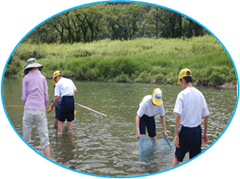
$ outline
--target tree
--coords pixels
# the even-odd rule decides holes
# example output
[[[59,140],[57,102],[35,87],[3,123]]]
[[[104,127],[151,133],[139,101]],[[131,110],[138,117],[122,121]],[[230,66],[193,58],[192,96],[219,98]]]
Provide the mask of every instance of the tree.
[[[114,3],[101,3],[77,8],[63,13],[55,17],[44,23],[31,32],[24,40],[33,43],[61,43],[90,42],[110,38],[113,40],[117,39],[122,40],[131,40],[140,37],[173,38],[178,38],[185,37],[189,38],[193,36],[200,36],[208,33],[205,29],[195,22],[180,14],[157,6],[152,6],[139,3],[126,3],[116,2]]]
[[[89,6],[89,8],[85,13],[86,16],[90,14],[92,15],[87,17],[87,23],[91,32],[91,37],[90,41],[97,40],[98,38],[99,33],[103,31],[104,29],[103,27],[106,25],[103,19],[104,17],[104,10],[105,6],[103,4],[99,4],[95,6]]]
[[[174,38],[183,36],[182,35],[182,17],[181,15],[174,12],[166,9],[160,8],[159,11],[159,15],[157,16],[160,23],[161,35],[161,37]]]
[[[143,20],[143,15],[145,12],[144,8],[142,7],[146,6],[142,4],[138,4],[132,3],[134,4],[127,4],[125,5],[119,4],[112,6],[107,6],[109,7],[107,13],[107,20],[108,20],[111,33],[111,39],[131,40],[131,39],[135,38],[135,34],[139,29]]]

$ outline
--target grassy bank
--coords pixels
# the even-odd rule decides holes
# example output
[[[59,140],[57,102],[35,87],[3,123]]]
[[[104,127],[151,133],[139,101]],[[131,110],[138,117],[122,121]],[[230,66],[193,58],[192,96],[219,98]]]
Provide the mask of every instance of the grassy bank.
[[[178,74],[181,69],[186,67],[191,69],[196,83],[199,84],[216,86],[225,83],[236,83],[236,76],[234,68],[228,55],[222,46],[215,38],[210,35],[202,37],[196,37],[189,39],[148,39],[144,38],[131,41],[115,41],[105,40],[100,42],[68,44],[49,44],[51,45],[43,44],[38,45],[28,44],[20,44],[13,54],[6,71],[5,76],[18,76],[22,75],[25,64],[25,60],[31,57],[36,57],[39,63],[44,64],[43,74],[48,78],[52,78],[52,73],[56,70],[61,70],[66,76],[80,80],[98,80],[122,82],[140,82],[163,83],[171,84],[176,83]]]

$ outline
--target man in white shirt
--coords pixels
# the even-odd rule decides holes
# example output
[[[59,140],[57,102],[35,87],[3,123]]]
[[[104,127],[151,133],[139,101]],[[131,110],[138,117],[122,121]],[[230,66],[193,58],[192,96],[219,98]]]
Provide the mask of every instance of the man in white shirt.
[[[154,94],[145,96],[139,106],[136,117],[136,124],[137,138],[140,139],[140,135],[142,134],[145,135],[145,129],[147,126],[147,130],[150,138],[151,137],[153,140],[157,141],[156,135],[155,116],[155,115],[159,114],[161,118],[161,120],[163,127],[164,132],[163,133],[165,139],[167,136],[165,118],[165,112],[162,99],[162,90],[161,92],[160,88],[156,88],[153,92],[153,93]]]
[[[52,104],[49,108],[48,112],[51,112],[53,108],[56,104],[61,96],[61,101],[59,113],[58,124],[58,134],[62,134],[63,124],[67,118],[67,122],[68,132],[71,133],[72,131],[72,122],[74,119],[74,111],[75,109],[74,96],[77,92],[77,90],[72,80],[62,77],[61,72],[59,71],[55,71],[53,75],[53,79],[56,83],[54,95],[55,96],[54,100]]]
[[[203,139],[203,144],[207,143],[208,141],[207,131],[209,110],[208,109],[206,101],[202,93],[192,85],[192,74],[189,69],[185,68],[185,69],[181,70],[179,74],[179,79],[177,84],[181,84],[183,90],[178,94],[174,109],[174,113],[176,113],[175,124],[174,143],[176,147],[175,154],[173,160],[172,167],[179,165],[179,161],[181,163],[186,153],[189,152],[189,157],[190,159],[201,153],[201,145]],[[204,131],[202,135],[201,127],[201,121],[203,115],[204,121]],[[181,124],[180,130],[178,129]]]

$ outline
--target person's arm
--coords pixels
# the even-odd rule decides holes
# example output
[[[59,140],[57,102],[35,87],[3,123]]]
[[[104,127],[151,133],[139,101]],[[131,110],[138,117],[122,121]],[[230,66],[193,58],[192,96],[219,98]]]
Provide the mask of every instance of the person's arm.
[[[205,116],[204,119],[204,131],[202,135],[203,144],[206,144],[208,141],[207,128],[208,130],[208,116]]]
[[[179,138],[178,133],[181,117],[181,116],[178,112],[176,115],[175,122],[175,126],[174,139],[174,143],[177,148],[180,148],[179,143]]]
[[[207,128],[208,130],[208,120],[209,112],[206,101],[204,97],[203,95],[203,97],[204,105],[202,110],[202,114],[204,119],[204,131],[202,135],[203,144],[206,144],[208,141]]]
[[[45,105],[45,109],[47,105],[49,100],[48,92],[48,88],[46,79],[44,79],[44,95]]]
[[[77,91],[77,89],[74,83],[73,84],[73,80],[72,82],[71,80],[72,84],[74,95],[76,95]]]
[[[59,96],[55,96],[54,100],[50,107],[49,106],[48,112],[51,112],[52,111],[54,106],[55,106],[59,99]]]
[[[161,118],[161,120],[163,128],[163,134],[164,138],[167,138],[168,137],[167,133],[166,128],[165,116],[160,116]]]
[[[25,78],[23,79],[22,88],[22,99],[25,104],[26,101],[26,92],[27,94],[26,89],[26,85]]]
[[[136,115],[136,136],[138,140],[140,137],[139,126],[140,120],[140,116],[138,115]]]

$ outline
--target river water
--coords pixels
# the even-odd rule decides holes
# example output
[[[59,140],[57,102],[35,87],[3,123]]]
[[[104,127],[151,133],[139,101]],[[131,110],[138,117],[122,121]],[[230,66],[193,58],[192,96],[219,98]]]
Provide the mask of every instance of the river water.
[[[137,108],[142,99],[146,95],[151,94],[154,88],[161,87],[163,94],[163,98],[166,115],[165,114],[169,142],[170,141],[173,147],[173,138],[175,122],[175,117],[173,109],[177,95],[181,90],[181,86],[173,85],[143,84],[145,83],[122,83],[90,82],[74,81],[78,91],[75,97],[75,102],[91,108],[107,115],[108,117],[103,116],[85,109],[76,106],[77,113],[73,125],[73,133],[68,135],[66,123],[64,125],[62,136],[57,136],[57,132],[53,125],[54,116],[55,112],[47,113],[49,131],[49,135],[51,146],[51,157],[53,161],[62,166],[81,172],[95,175],[106,176],[136,176],[149,174],[169,169],[171,166],[173,153],[168,151],[164,151],[158,155],[154,156],[153,162],[147,163],[139,161],[139,155],[137,145],[135,125],[135,119]],[[236,89],[223,89],[200,87],[196,87],[202,92],[206,99],[210,113],[208,130],[209,140],[207,144],[202,146],[202,150],[205,150],[215,142],[225,129],[231,118],[237,101]],[[22,78],[4,78],[3,83],[2,91],[5,108],[10,122],[20,136],[22,136],[22,118],[24,105],[21,99]],[[32,140],[30,144],[36,152],[42,154],[39,138],[35,127],[32,132]],[[159,116],[156,117],[157,139],[163,138],[161,121]],[[50,79],[48,80],[49,96],[50,100],[53,99],[53,86]]]

